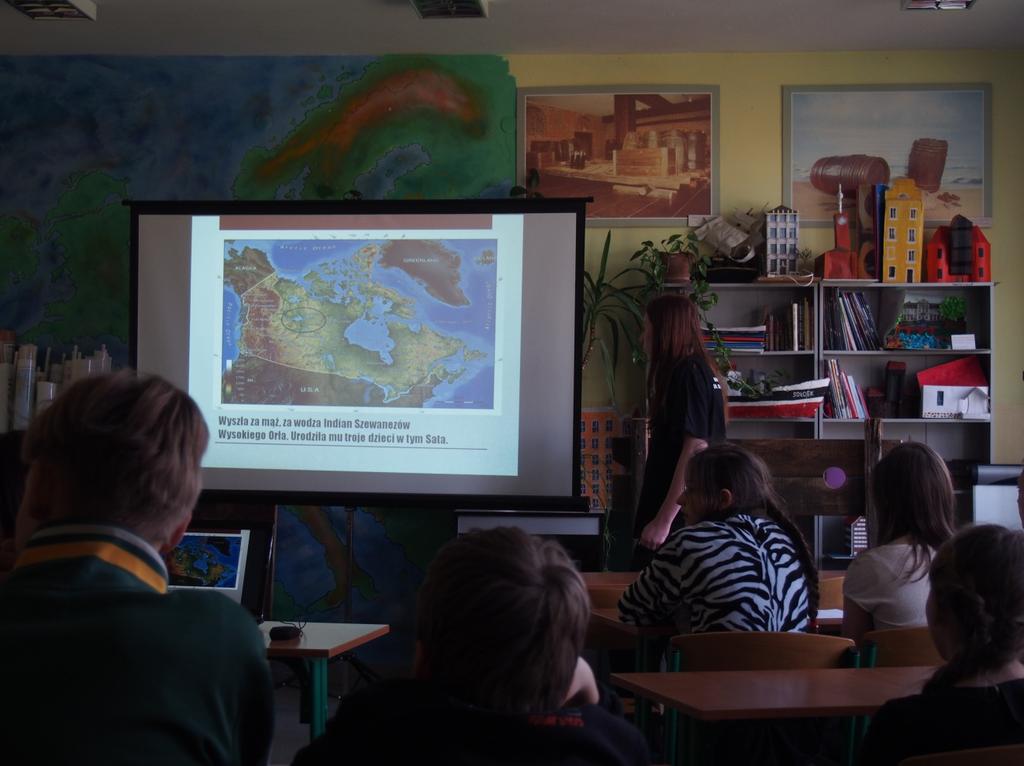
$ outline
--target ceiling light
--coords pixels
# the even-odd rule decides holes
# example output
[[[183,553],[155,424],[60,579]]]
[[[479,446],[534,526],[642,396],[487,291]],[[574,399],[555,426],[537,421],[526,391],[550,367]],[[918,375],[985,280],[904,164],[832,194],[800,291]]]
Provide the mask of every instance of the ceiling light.
[[[421,19],[481,18],[487,18],[487,0],[410,0]]]
[[[976,0],[901,0],[901,6],[903,10],[966,10],[972,8]]]
[[[81,19],[96,20],[97,7],[93,0],[6,0],[9,4],[17,10],[35,20],[48,19],[52,20],[71,19]]]

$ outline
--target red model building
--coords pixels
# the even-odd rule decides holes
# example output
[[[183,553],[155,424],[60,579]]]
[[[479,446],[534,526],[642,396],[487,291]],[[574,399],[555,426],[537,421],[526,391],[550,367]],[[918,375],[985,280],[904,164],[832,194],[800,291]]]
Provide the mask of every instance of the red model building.
[[[964,217],[957,214],[952,220],[949,226],[938,227],[927,246],[924,281],[944,283],[967,282],[992,282],[992,275],[990,255],[990,245],[980,228]]]
[[[833,249],[825,252],[818,256],[815,262],[815,274],[826,279],[854,279],[858,278],[857,255],[852,249],[849,215],[843,211],[843,202],[842,185],[838,189],[837,212],[833,217],[835,245]]]

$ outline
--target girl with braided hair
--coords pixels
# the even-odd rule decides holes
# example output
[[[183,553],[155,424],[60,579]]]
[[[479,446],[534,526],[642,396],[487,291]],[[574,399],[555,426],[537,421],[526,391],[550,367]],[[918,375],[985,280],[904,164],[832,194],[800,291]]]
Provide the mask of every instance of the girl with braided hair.
[[[937,670],[920,695],[890,701],[875,715],[865,741],[861,763],[896,764],[910,756],[938,752],[1024,743],[1024,591],[1024,533],[993,525],[980,525],[963,530],[940,548],[930,568],[931,591],[927,603],[927,622],[934,641],[946,664]]]
[[[722,443],[691,455],[687,468],[685,489],[678,500],[687,525],[672,533],[619,601],[620,618],[627,623],[652,624],[675,621],[682,631],[804,631],[816,615],[818,598],[817,572],[804,537],[783,510],[781,500],[772,487],[771,476],[763,460],[735,444]]]

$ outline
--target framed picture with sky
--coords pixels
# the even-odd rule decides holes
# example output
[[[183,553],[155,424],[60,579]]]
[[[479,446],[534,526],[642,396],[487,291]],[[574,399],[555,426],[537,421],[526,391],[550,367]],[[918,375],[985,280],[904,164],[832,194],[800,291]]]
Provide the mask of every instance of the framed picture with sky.
[[[593,197],[588,209],[588,224],[625,226],[686,225],[687,216],[717,214],[719,197],[718,86],[653,86],[561,87],[519,89],[518,94],[518,156],[517,173],[520,183],[547,197]]]
[[[992,197],[991,136],[991,84],[925,85],[783,86],[783,196],[785,205],[799,210],[802,225],[829,225],[836,210],[837,188],[841,182],[845,199],[854,200],[859,184],[889,183],[892,178],[910,177],[923,192],[926,226],[948,225],[953,216],[960,214],[981,226],[991,225]]]

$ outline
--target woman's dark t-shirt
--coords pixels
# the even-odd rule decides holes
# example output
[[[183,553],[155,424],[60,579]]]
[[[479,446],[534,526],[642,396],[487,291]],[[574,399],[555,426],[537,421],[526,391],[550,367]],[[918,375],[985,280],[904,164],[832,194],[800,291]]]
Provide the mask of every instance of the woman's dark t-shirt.
[[[651,425],[651,435],[642,488],[635,519],[634,537],[638,538],[644,526],[653,519],[665,498],[670,486],[686,434],[713,444],[725,439],[725,415],[720,384],[703,358],[694,356],[680,360],[673,370],[661,410]],[[683,523],[680,514],[676,522]]]

